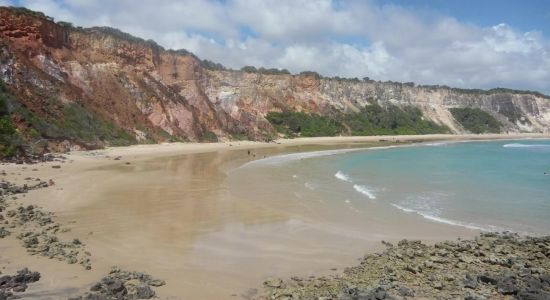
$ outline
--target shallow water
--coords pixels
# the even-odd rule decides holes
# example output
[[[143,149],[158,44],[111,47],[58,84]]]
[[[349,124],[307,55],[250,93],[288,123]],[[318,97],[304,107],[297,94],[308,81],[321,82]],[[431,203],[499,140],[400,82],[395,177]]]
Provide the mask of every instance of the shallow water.
[[[113,265],[149,273],[166,280],[168,285],[158,291],[161,298],[177,299],[182,295],[192,299],[232,299],[253,294],[252,288],[258,288],[266,277],[335,273],[332,269],[353,265],[365,252],[383,249],[380,240],[395,241],[403,238],[433,241],[474,236],[480,229],[507,228],[523,232],[548,233],[548,187],[550,177],[542,175],[550,155],[544,146],[527,147],[510,145],[515,143],[545,145],[540,141],[441,144],[373,150],[341,150],[337,148],[359,148],[372,145],[359,144],[332,146],[275,147],[268,149],[226,151],[170,157],[91,169],[79,175],[78,181],[91,183],[78,191],[88,205],[61,214],[67,221],[76,220],[71,226],[76,236],[85,236],[84,241],[95,257],[94,268],[106,270]]]
[[[424,219],[432,222],[488,231],[515,231],[523,234],[542,235],[550,233],[550,175],[544,175],[550,173],[550,141],[546,140],[443,143],[435,143],[419,146],[349,152],[306,159],[279,161],[276,167],[268,161],[255,161],[257,167],[263,164],[278,168],[271,176],[275,176],[269,186],[263,186],[262,189],[271,190],[281,189],[277,185],[292,185],[294,196],[300,198],[316,199],[338,211],[344,207],[365,214],[365,218],[371,218],[372,211],[395,209],[406,215]]]
[[[93,255],[92,262],[95,270],[105,272],[112,266],[145,272],[166,280],[168,285],[158,291],[162,299],[184,295],[192,299],[232,299],[236,296],[251,295],[267,277],[335,273],[334,269],[354,264],[365,252],[382,249],[381,239],[396,240],[405,237],[438,240],[464,235],[464,231],[453,227],[433,229],[427,222],[413,222],[406,228],[401,224],[404,220],[395,221],[364,217],[349,208],[330,210],[341,206],[337,202],[327,206],[323,198],[302,199],[302,189],[313,193],[318,187],[314,184],[298,183],[293,180],[286,182],[287,172],[279,166],[280,162],[294,159],[308,161],[318,155],[316,150],[326,150],[333,154],[342,153],[338,148],[362,148],[370,144],[349,144],[334,146],[322,146],[278,147],[252,150],[249,156],[247,150],[225,151],[169,157],[133,162],[129,165],[122,162],[102,167],[93,168],[78,174],[78,182],[87,182],[68,198],[83,197],[85,205],[58,214],[70,225],[73,234],[80,237]],[[256,165],[254,159],[268,157]]]

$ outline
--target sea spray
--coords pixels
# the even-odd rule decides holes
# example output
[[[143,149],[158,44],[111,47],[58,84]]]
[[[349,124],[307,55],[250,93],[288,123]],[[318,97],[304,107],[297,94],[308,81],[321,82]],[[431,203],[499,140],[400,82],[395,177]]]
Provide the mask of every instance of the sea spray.
[[[363,185],[359,185],[355,184],[353,187],[356,191],[362,194],[367,196],[368,198],[373,200],[376,199],[376,196],[373,190],[367,186]]]
[[[462,222],[454,220],[444,218],[422,211],[409,208],[396,204],[392,203],[391,205],[396,208],[406,213],[414,213],[421,216],[425,219],[435,222],[454,226],[458,226],[474,230],[477,230],[489,232],[492,231],[499,232],[506,231],[499,227],[491,225],[482,225]]]
[[[502,146],[505,148],[546,148],[550,149],[550,144],[526,144],[516,143],[512,143],[510,144],[506,144]]]
[[[352,182],[352,181],[349,175],[346,174],[339,170],[334,176],[339,179],[343,181]]]

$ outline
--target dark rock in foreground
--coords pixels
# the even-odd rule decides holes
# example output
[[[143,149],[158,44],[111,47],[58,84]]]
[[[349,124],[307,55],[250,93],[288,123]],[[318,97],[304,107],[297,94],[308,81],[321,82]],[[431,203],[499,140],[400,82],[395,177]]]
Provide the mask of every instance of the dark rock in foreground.
[[[264,291],[260,299],[408,299],[412,298],[445,299],[550,299],[550,237],[523,237],[508,233],[485,233],[473,240],[449,241],[427,246],[419,241],[400,241],[396,247],[386,242],[387,249],[383,253],[366,255],[358,266],[347,268],[344,273],[336,276],[312,278],[298,278],[294,277],[290,280],[270,279],[264,283]]]
[[[154,297],[155,293],[152,287],[158,287],[164,285],[164,281],[158,279],[154,279],[149,275],[143,273],[123,271],[117,268],[113,268],[109,274],[91,287],[89,292],[82,296],[69,299],[72,300],[120,300],[143,299],[149,299]]]
[[[16,299],[16,296],[12,293],[24,292],[27,288],[27,284],[35,282],[40,279],[40,273],[36,272],[32,272],[25,268],[19,271],[13,276],[8,275],[0,276],[0,300],[11,299]]]

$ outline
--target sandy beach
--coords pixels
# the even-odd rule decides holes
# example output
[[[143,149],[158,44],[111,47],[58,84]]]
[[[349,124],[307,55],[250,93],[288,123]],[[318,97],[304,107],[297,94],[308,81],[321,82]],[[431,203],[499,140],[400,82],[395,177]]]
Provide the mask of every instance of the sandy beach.
[[[407,237],[423,239],[428,242],[474,236],[478,231],[453,226],[419,222],[404,216],[399,224],[390,223],[382,218],[359,224],[363,230],[355,235],[314,218],[300,217],[301,208],[293,208],[291,203],[272,199],[248,199],[236,191],[254,187],[254,174],[230,181],[228,172],[249,161],[286,153],[405,144],[413,142],[545,138],[550,138],[547,134],[521,134],[495,135],[441,135],[301,138],[266,143],[245,141],[218,143],[181,143],[134,146],[68,153],[65,162],[52,162],[29,165],[3,164],[0,169],[6,172],[3,180],[23,185],[29,177],[55,182],[53,186],[28,192],[14,201],[19,205],[35,205],[55,214],[55,220],[71,230],[59,234],[68,239],[79,238],[91,254],[92,270],[84,270],[81,266],[28,254],[14,234],[0,240],[0,264],[2,273],[12,273],[24,266],[40,272],[43,279],[29,287],[22,299],[59,299],[82,294],[114,266],[147,273],[166,281],[166,285],[156,290],[160,299],[235,299],[251,297],[267,277],[281,276],[337,273],[343,267],[354,263],[362,254],[382,249],[381,240],[394,241]]]

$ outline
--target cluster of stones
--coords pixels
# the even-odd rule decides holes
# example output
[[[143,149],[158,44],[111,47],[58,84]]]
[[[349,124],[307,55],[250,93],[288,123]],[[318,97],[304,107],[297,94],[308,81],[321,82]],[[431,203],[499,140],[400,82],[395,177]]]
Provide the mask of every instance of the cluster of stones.
[[[40,279],[40,273],[36,272],[32,272],[25,268],[17,272],[17,274],[13,276],[8,275],[0,276],[0,300],[17,299],[13,292],[23,292],[28,288],[27,284],[35,282]]]
[[[35,184],[25,184],[20,186],[4,181],[0,182],[0,239],[10,235],[12,231],[18,231],[17,238],[21,240],[29,253],[33,255],[37,254],[54,259],[65,261],[70,264],[80,263],[87,270],[91,269],[90,253],[85,251],[83,243],[76,239],[65,241],[60,240],[59,233],[69,231],[65,228],[62,228],[60,224],[53,221],[53,214],[45,211],[40,208],[30,205],[26,207],[20,206],[14,209],[9,209],[15,205],[15,201],[8,201],[9,196],[13,200],[17,199],[15,195],[26,193],[31,190],[48,187],[48,183],[38,179],[26,178],[27,181],[35,181]]]
[[[386,242],[387,249],[383,253],[366,255],[358,266],[347,268],[342,274],[328,277],[292,278],[290,280],[270,279],[264,282],[265,290],[260,299],[404,299],[413,298],[448,299],[550,299],[550,237],[523,237],[508,233],[487,233],[481,235],[474,240],[450,241],[429,245],[416,241],[403,240],[395,246]]]
[[[66,162],[66,157],[62,155],[54,153],[47,153],[42,155],[40,154],[35,154],[27,153],[27,156],[18,156],[4,159],[5,162],[9,162],[17,164],[34,164],[48,162],[56,162],[54,161],[62,162]]]
[[[155,293],[152,287],[157,287],[165,285],[164,281],[158,279],[154,279],[149,275],[143,273],[124,271],[114,267],[111,271],[108,276],[105,277],[91,287],[89,292],[82,296],[69,299],[70,300],[121,300],[144,299],[149,299],[154,297]]]

